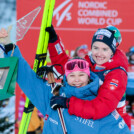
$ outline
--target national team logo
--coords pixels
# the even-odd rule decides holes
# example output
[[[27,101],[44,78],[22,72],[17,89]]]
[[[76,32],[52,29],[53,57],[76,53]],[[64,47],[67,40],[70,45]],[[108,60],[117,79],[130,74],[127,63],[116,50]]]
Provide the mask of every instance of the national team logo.
[[[104,36],[105,35],[97,35],[96,39],[103,40]]]
[[[105,68],[105,66],[96,65],[95,68],[95,70],[104,70]]]
[[[109,85],[109,86],[111,90],[115,90],[118,86],[118,80],[114,79],[112,79]]]
[[[117,110],[114,110],[111,114],[113,115],[116,120],[118,120],[119,116],[119,112],[118,114]]]
[[[48,119],[49,115],[47,113],[44,118],[46,121]]]

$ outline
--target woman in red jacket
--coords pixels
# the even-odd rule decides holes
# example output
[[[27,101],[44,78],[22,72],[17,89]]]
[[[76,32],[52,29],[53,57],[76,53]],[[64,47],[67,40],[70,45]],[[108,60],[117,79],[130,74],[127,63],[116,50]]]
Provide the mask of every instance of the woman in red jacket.
[[[91,71],[95,72],[100,78],[100,87],[98,91],[98,94],[96,98],[90,101],[87,101],[79,99],[75,97],[71,97],[70,100],[68,110],[69,114],[79,116],[83,118],[94,119],[99,119],[104,117],[111,113],[114,109],[118,109],[117,110],[123,118],[128,126],[131,127],[130,118],[126,112],[125,99],[125,94],[127,82],[127,77],[126,70],[127,72],[128,63],[127,59],[125,55],[121,50],[117,49],[117,46],[120,44],[121,40],[121,35],[119,31],[116,27],[112,26],[108,26],[108,27],[100,29],[97,30],[93,37],[91,47],[91,55],[87,56],[85,56],[85,58],[90,64]],[[49,46],[48,46],[50,57],[53,65],[54,64],[60,64],[64,65],[67,61],[69,58],[65,52],[65,51],[64,47],[59,38],[56,34],[53,28],[53,27],[45,29],[50,33],[50,35]],[[62,71],[58,68],[56,68],[58,72]]]

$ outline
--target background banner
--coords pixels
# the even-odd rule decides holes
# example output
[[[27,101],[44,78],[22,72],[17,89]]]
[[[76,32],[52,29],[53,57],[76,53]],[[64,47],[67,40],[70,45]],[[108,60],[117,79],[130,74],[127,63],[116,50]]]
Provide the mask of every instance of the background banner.
[[[127,52],[130,46],[133,46],[133,38],[134,32],[133,17],[134,19],[133,7],[134,1],[130,0],[111,0],[113,1],[107,0],[96,0],[92,1],[88,0],[57,0],[55,6],[55,8],[53,16],[53,25],[57,33],[61,38],[66,49],[70,52],[82,44],[86,44],[89,46],[89,50],[90,48],[91,41],[94,33],[98,28],[102,28],[107,26],[108,25],[113,25],[117,27],[121,32],[122,36],[122,42],[119,48],[125,50],[123,51]],[[33,65],[36,49],[38,41],[39,33],[45,1],[40,0],[36,1],[18,0],[17,3],[17,19],[21,18],[22,17],[26,14],[34,9],[39,6],[41,6],[41,10],[39,14],[32,25],[30,29],[22,41],[17,42],[24,56],[31,66],[32,65]]]

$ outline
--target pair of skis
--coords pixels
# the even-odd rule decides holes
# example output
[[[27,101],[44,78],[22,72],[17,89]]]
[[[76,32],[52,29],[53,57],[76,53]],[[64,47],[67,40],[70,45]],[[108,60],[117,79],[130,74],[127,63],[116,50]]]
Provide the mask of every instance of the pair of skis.
[[[51,25],[53,13],[54,6],[55,4],[55,0],[46,0],[45,3],[45,5],[43,15],[41,27],[40,32],[37,48],[36,55],[34,63],[33,70],[36,72],[38,68],[42,66],[42,65],[46,65],[47,48],[48,46],[49,37],[49,33],[48,33],[45,31],[46,27],[50,27]],[[23,114],[19,130],[19,134],[26,134],[27,132],[27,131],[31,117],[34,107],[33,105],[27,97],[26,100]]]
[[[55,0],[46,0],[45,3],[45,5],[43,15],[41,27],[40,32],[37,48],[36,55],[33,68],[34,71],[37,72],[37,69],[42,66],[45,66],[47,62],[46,63],[47,50],[49,38],[49,33],[45,31],[46,27],[51,27],[52,20],[54,7],[55,3]],[[23,114],[20,127],[19,130],[19,134],[26,134],[27,132],[27,131],[31,117],[34,107],[33,105],[27,97],[26,100]],[[62,109],[58,109],[59,116],[61,123],[63,131],[64,134],[67,134],[66,128],[63,117],[61,110]]]

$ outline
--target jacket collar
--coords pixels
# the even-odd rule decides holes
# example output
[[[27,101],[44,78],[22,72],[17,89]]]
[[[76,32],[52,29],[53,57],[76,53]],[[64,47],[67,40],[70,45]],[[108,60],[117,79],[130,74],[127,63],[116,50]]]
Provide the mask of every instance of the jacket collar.
[[[90,100],[96,97],[97,95],[98,90],[99,86],[99,79],[97,75],[92,72],[89,74],[91,74],[90,76],[91,82],[87,85],[83,87],[78,88],[71,86],[67,83],[66,76],[64,76],[63,81],[64,85],[61,89],[60,91],[62,91],[59,93],[63,93],[64,92],[66,96],[66,97],[71,98],[69,97],[74,96],[81,99],[86,99]]]

